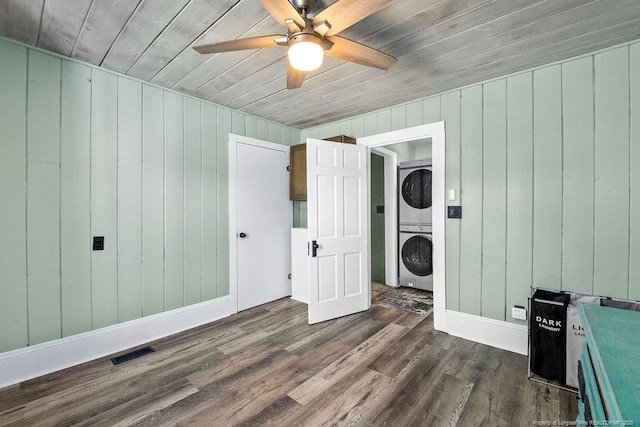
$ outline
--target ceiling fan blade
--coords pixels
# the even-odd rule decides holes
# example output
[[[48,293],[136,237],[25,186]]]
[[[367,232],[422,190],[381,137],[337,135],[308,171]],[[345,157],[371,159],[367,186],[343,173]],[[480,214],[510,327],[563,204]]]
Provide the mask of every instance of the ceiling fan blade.
[[[353,25],[368,16],[389,5],[394,0],[339,0],[316,15],[313,20],[314,25],[325,21],[329,22],[331,27],[326,34],[329,36],[334,35]],[[262,2],[268,0],[260,0]]]
[[[294,6],[287,0],[259,0],[264,9],[279,23],[284,26],[286,26],[285,21],[288,18],[292,19],[304,29],[305,23],[303,17],[298,12]]]
[[[288,64],[287,79],[287,89],[295,89],[301,87],[303,83],[306,73],[298,70],[292,67],[291,64]]]
[[[216,53],[240,50],[274,47],[278,46],[275,40],[281,38],[283,35],[267,35],[269,36],[264,36],[240,39],[194,46],[193,49],[202,54]]]
[[[325,55],[351,62],[384,70],[388,69],[397,62],[396,58],[380,51],[353,41],[337,36],[333,36],[325,38],[333,44],[332,48],[325,50]]]

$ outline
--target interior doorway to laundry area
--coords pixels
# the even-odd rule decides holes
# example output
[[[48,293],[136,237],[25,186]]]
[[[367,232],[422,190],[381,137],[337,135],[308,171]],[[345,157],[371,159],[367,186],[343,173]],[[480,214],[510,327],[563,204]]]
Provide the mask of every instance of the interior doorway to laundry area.
[[[358,143],[369,147],[370,152],[383,158],[384,196],[375,190],[376,184],[380,182],[380,160],[374,157],[370,162],[370,187],[374,187],[370,200],[371,204],[370,209],[372,228],[370,232],[370,251],[372,261],[384,257],[384,273],[386,285],[396,287],[402,284],[402,248],[400,244],[406,242],[400,239],[400,230],[407,227],[416,236],[402,236],[414,243],[419,240],[420,244],[410,244],[408,249],[415,249],[425,245],[425,241],[429,240],[427,245],[431,256],[430,262],[425,263],[423,258],[413,256],[413,261],[417,261],[413,272],[419,273],[417,277],[425,273],[431,273],[429,286],[433,289],[434,327],[438,330],[446,332],[445,267],[445,238],[444,234],[445,218],[444,196],[445,172],[445,136],[444,121],[360,138]],[[431,219],[418,224],[402,224],[399,213],[402,185],[399,181],[399,166],[413,167],[409,171],[416,169],[429,169],[428,173],[420,170],[416,175],[429,175],[431,189],[430,194]],[[426,287],[425,283],[411,282],[405,281],[406,289]],[[383,248],[379,245],[381,233],[380,225],[384,221],[385,236]],[[380,277],[381,271],[373,267],[370,273],[372,277]],[[382,209],[376,204],[382,197],[386,201]],[[419,271],[429,263],[428,271]],[[377,214],[381,210],[385,214]]]
[[[370,176],[371,272],[372,290],[377,288],[384,292],[372,292],[372,299],[383,298],[384,302],[422,312],[429,311],[433,303],[433,270],[432,255],[433,249],[431,229],[431,174],[432,152],[430,139],[397,143],[370,150]],[[385,244],[385,238],[391,238],[397,249],[396,263],[398,267],[392,277],[397,280],[389,281],[385,274],[386,266],[386,253],[392,245]],[[385,236],[385,217],[389,215],[393,215],[398,219],[389,237]],[[385,203],[385,188],[395,191],[389,201],[398,203]],[[385,171],[385,156],[388,164],[396,164],[393,169],[389,167]],[[395,188],[389,183],[385,184],[386,180],[396,182]],[[380,288],[380,284],[386,284],[388,289]]]

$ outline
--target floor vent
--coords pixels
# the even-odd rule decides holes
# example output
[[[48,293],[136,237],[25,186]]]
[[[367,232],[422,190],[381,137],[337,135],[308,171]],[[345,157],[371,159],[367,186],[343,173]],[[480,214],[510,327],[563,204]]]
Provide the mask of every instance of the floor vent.
[[[134,359],[138,358],[155,351],[152,347],[148,346],[143,348],[115,357],[111,359],[113,365],[117,365]]]

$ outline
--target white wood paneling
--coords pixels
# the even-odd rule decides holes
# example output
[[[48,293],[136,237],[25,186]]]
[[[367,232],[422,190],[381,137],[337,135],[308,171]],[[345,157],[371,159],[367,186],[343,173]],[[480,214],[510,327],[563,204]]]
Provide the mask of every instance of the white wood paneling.
[[[159,35],[154,39],[152,43],[128,70],[127,74],[145,80],[149,80],[157,74],[168,61],[166,60],[173,58],[188,46],[226,12],[237,0],[191,0],[185,8],[180,10],[177,14],[164,21],[167,25]]]
[[[38,42],[38,46],[42,48],[69,56],[74,48],[76,41],[81,30],[90,7],[93,2],[92,0],[78,0],[71,2],[64,0],[46,0],[42,12],[42,20]],[[39,2],[28,2],[36,4]]]
[[[22,0],[3,0],[0,4],[0,35],[32,45],[36,45],[39,37],[39,32],[41,24],[43,5],[46,0],[37,0],[26,2]]]
[[[252,0],[239,0],[236,5],[226,12],[223,19],[216,21],[194,44],[219,42],[229,39],[239,38],[249,28],[269,16],[259,2]],[[219,58],[215,55],[200,55],[189,46],[164,66],[153,78],[152,82],[168,87],[173,87],[183,78],[199,68],[206,62],[216,62]],[[213,78],[220,73],[208,72],[209,78]],[[237,25],[240,19],[246,27]]]
[[[120,32],[142,0],[116,0],[108,2],[100,2],[92,1],[89,9],[86,14],[80,33],[75,41],[73,48],[69,56],[97,65],[101,64],[110,47]]]
[[[128,71],[145,51],[163,31],[169,21],[179,14],[190,1],[186,0],[157,0],[153,1],[142,1],[117,36],[106,55],[101,65],[106,68],[123,73]]]

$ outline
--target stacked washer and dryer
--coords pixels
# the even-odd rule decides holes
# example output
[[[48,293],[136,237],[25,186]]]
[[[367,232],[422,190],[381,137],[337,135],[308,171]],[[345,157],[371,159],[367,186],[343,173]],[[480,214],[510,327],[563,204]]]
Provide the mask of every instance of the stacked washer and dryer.
[[[428,160],[418,160],[399,163],[399,285],[431,291],[433,290],[433,261],[432,254],[433,250],[432,235],[432,161]]]

